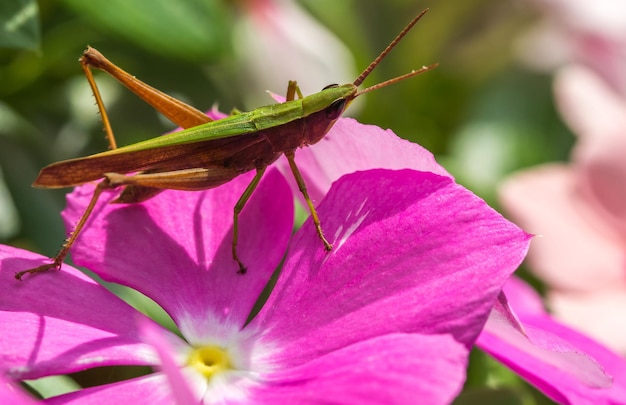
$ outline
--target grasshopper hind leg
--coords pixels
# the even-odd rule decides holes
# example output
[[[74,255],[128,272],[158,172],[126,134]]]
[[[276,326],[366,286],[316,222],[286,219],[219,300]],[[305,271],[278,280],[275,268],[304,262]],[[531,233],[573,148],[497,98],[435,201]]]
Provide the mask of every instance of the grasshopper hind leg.
[[[113,188],[107,178],[106,178],[98,184],[87,207],[76,225],[51,263],[45,264],[35,268],[21,271],[16,273],[15,278],[20,281],[25,274],[34,274],[44,272],[51,270],[60,270],[63,262],[72,246],[77,239],[93,210],[102,192],[107,189]]]

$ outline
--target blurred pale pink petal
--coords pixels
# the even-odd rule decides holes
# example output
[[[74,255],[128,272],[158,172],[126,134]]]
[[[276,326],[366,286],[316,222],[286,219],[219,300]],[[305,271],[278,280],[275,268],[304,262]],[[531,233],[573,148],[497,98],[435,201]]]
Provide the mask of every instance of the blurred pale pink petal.
[[[568,63],[581,63],[591,67],[621,92],[626,95],[626,77],[623,73],[626,69],[626,3],[621,1],[603,0],[593,2],[582,0],[532,0],[543,14],[544,21],[536,26],[521,42],[522,57],[532,65],[546,67],[552,69]],[[545,63],[550,60],[554,63]]]
[[[547,302],[557,318],[588,333],[616,350],[626,354],[626,327],[621,309],[626,301],[626,203],[626,98],[594,71],[579,65],[573,65],[556,72],[555,93],[558,107],[566,122],[579,138],[573,153],[571,165],[544,165],[514,175],[505,182],[501,190],[502,204],[514,219],[527,230],[543,236],[535,239],[528,258],[531,269],[542,280],[548,284]]]
[[[500,199],[505,209],[515,221],[524,229],[539,236],[534,238],[528,257],[528,263],[535,273],[556,290],[571,289],[579,291],[590,291],[614,286],[623,283],[624,259],[624,252],[622,243],[576,191],[576,176],[573,169],[564,165],[552,164],[535,167],[513,175],[500,187]]]
[[[581,0],[533,0],[538,6],[543,7],[550,13],[573,27],[583,30],[602,33],[606,37],[618,39],[625,39],[626,31],[626,3],[620,1],[608,0],[596,0],[592,2]]]
[[[626,353],[626,311],[622,310],[626,307],[626,287],[625,283],[616,282],[614,286],[608,286],[600,290],[589,293],[570,291],[551,290],[547,296],[547,302],[553,312],[558,315],[560,320],[573,327],[586,332],[590,336],[603,342],[621,353]]]
[[[609,226],[622,234],[621,238],[626,238],[626,158],[626,97],[621,97],[598,76],[591,71],[581,67],[570,67],[560,72],[556,78],[555,89],[557,102],[561,112],[572,129],[580,137],[573,154],[573,159],[578,175],[578,186],[588,201],[600,215],[604,216]]]
[[[494,310],[477,342],[478,346],[508,366],[558,403],[567,404],[589,403],[598,404],[620,404],[626,394],[626,362],[623,358],[583,335],[559,324],[543,311],[539,309],[541,298],[528,286],[516,279],[511,279],[504,290],[513,309],[520,308],[518,314],[524,333],[509,322],[501,312]]]
[[[330,83],[348,83],[353,81],[357,75],[350,50],[326,28],[319,23],[294,0],[247,0],[241,2],[244,12],[236,26],[235,47],[240,65],[249,68],[249,81],[251,85],[247,90],[250,95],[264,96],[266,90],[286,92],[288,80],[297,80],[305,96],[319,91]],[[267,97],[259,100],[267,104]],[[253,101],[251,105],[257,105],[258,101]]]
[[[569,325],[580,328],[616,350],[626,354],[626,313],[620,309],[626,300],[626,203],[626,98],[594,71],[578,65],[562,68],[556,75],[555,90],[557,105],[566,122],[579,138],[572,155],[572,163],[568,165],[546,165],[530,169],[514,175],[505,182],[501,190],[501,197],[504,207],[516,221],[527,230],[543,236],[534,240],[528,259],[532,271],[548,285],[547,302],[557,317]]]
[[[555,77],[554,91],[557,105],[562,116],[571,129],[582,141],[599,142],[613,141],[626,129],[626,99],[615,91],[608,83],[590,69],[580,65],[571,65],[558,71]]]

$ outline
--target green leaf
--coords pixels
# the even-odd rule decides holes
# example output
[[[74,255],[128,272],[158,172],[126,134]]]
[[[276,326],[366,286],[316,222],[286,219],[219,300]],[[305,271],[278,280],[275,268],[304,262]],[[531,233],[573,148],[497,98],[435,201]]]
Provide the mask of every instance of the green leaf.
[[[39,12],[38,6],[35,0],[6,0],[0,2],[0,47],[38,50],[40,41],[40,29],[38,20]]]
[[[68,376],[58,375],[56,376],[52,376],[41,378],[37,380],[30,380],[25,382],[27,386],[39,394],[44,398],[60,395],[78,390],[82,387]]]
[[[192,61],[205,61],[214,58],[230,48],[230,36],[229,27],[232,25],[222,3],[214,0],[154,0],[150,1],[128,0],[88,1],[82,0],[64,0],[65,4],[100,29],[114,34],[163,56]]]

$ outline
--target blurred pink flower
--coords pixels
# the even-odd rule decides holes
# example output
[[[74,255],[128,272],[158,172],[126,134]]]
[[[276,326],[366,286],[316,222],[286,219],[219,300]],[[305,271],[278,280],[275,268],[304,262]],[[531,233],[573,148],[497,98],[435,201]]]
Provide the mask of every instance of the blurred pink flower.
[[[578,65],[560,70],[556,77],[555,90],[558,105],[565,120],[578,137],[571,164],[548,164],[520,172],[507,180],[501,188],[502,203],[513,219],[525,229],[543,236],[534,240],[528,258],[530,269],[549,286],[547,302],[558,318],[566,323],[584,331],[622,353],[626,352],[626,215],[626,99],[592,71]]]
[[[143,377],[84,389],[47,400],[52,403],[82,402],[152,404],[180,402],[277,403],[408,403],[418,398],[428,404],[449,403],[462,388],[469,349],[475,341],[501,289],[526,253],[529,236],[459,185],[436,164],[431,154],[417,145],[397,139],[391,132],[342,118],[330,132],[326,146],[344,150],[343,158],[329,164],[327,175],[333,177],[380,154],[392,152],[399,170],[364,170],[313,185],[322,198],[318,211],[334,249],[326,254],[309,220],[290,240],[293,217],[293,194],[279,171],[270,168],[241,216],[240,256],[249,267],[246,276],[239,275],[230,253],[233,205],[250,179],[250,173],[218,188],[198,193],[166,191],[144,203],[130,206],[106,204],[117,193],[109,193],[99,202],[89,223],[71,252],[74,260],[109,281],[132,287],[160,304],[177,324],[182,338],[168,332],[68,265],[62,271],[35,275],[21,284],[12,278],[15,271],[38,265],[47,259],[33,253],[0,245],[0,321],[4,327],[0,339],[0,371],[14,381],[68,373],[104,365],[152,365],[161,370]],[[70,227],[87,204],[93,185],[84,185],[70,194],[63,216]],[[252,321],[246,322],[253,305],[284,256],[284,265],[269,299]],[[319,172],[320,168],[303,163],[303,171]],[[354,150],[354,137],[369,147]]]
[[[238,64],[246,69],[249,97],[260,97],[249,101],[252,106],[267,101],[265,92],[269,89],[287,90],[287,80],[297,80],[303,94],[307,95],[319,91],[329,83],[329,77],[337,83],[348,83],[353,81],[357,75],[354,60],[350,51],[334,34],[316,20],[294,0],[245,0],[240,2],[243,11],[235,26],[235,50],[238,60]]]
[[[584,0],[531,0],[542,14],[542,21],[521,40],[522,57],[531,65],[551,69],[572,63],[583,64],[593,69],[622,94],[626,95],[626,33],[626,2],[611,0],[588,1]]]

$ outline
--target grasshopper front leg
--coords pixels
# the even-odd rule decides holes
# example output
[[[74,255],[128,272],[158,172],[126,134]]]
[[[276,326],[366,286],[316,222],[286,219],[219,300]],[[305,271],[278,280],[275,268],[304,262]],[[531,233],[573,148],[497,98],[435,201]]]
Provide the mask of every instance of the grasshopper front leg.
[[[307,204],[317,233],[323,244],[325,249],[327,252],[332,250],[332,244],[328,241],[324,235],[319,218],[313,203],[308,193],[305,182],[295,162],[295,151],[291,150],[284,153],[289,163],[290,167],[300,191],[302,194]]]
[[[308,193],[305,182],[295,162],[295,150],[285,151],[284,154],[288,161],[290,168],[298,186],[308,206],[316,231],[322,242],[326,251],[332,250],[332,244],[328,242],[324,235],[319,218],[313,203]],[[299,98],[303,97],[299,87],[295,81],[289,81],[286,99],[288,101],[293,100],[297,94]]]

